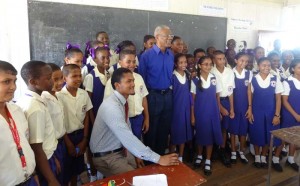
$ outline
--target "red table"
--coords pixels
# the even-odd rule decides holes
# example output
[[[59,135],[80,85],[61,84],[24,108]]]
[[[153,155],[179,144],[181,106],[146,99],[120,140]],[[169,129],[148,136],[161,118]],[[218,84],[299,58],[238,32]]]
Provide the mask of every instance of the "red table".
[[[167,177],[168,185],[171,186],[194,186],[199,185],[207,181],[202,176],[191,169],[181,162],[178,166],[167,166],[169,167],[161,166],[156,164],[147,166],[142,168],[127,172],[122,174],[111,176],[107,178],[90,183],[89,183],[84,186],[100,186],[104,185],[110,180],[115,180],[116,184],[116,186],[118,185],[123,186],[128,186],[132,185],[132,178],[135,176],[145,175],[160,174],[165,174]]]

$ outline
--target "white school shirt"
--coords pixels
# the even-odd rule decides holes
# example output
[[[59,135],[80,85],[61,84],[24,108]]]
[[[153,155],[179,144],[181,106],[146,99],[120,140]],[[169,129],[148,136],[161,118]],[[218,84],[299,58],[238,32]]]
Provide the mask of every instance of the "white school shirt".
[[[144,109],[142,104],[143,102],[143,98],[148,95],[148,91],[145,85],[143,78],[138,74],[133,72],[134,81],[135,85],[134,90],[135,88],[135,95],[129,95],[128,100],[127,98],[129,108],[128,115],[130,117],[134,117],[141,114],[142,113]],[[104,95],[104,100],[110,96],[114,91],[111,84],[111,79],[109,79],[105,88]]]
[[[93,78],[92,74],[89,73],[85,78],[84,82],[83,83],[84,86],[86,91],[93,93],[93,88],[94,84],[93,82]],[[105,70],[105,74],[100,73],[98,69],[99,68],[94,68],[95,73],[95,77],[100,79],[101,83],[105,86],[108,78],[108,75],[106,71]]]
[[[288,82],[286,81],[283,82],[284,92],[281,94],[284,95],[289,96],[290,92],[290,86]],[[299,90],[300,90],[300,81],[292,76],[289,76],[287,80],[289,81],[292,80],[294,84],[296,89]]]
[[[225,97],[229,96],[233,93],[233,89],[235,88],[234,74],[232,70],[229,68],[225,67],[223,73],[220,73],[217,69],[216,67],[213,67],[211,71],[211,73],[215,75],[216,77],[217,82],[219,82],[220,83],[222,87],[222,91],[220,93],[220,97]]]
[[[0,138],[1,149],[0,158],[0,171],[1,169],[0,177],[0,185],[7,186],[12,185],[16,185],[26,180],[23,170],[19,154],[11,131],[9,125],[5,119],[1,114],[0,117],[0,129],[1,133]],[[24,114],[20,107],[19,107],[13,103],[5,103],[15,123],[20,139],[20,144],[22,148],[26,161],[27,166],[26,168],[26,172],[28,175],[32,174],[36,166],[34,153],[31,148],[28,141],[29,139],[29,134],[28,123]]]
[[[85,90],[78,88],[77,90],[76,97],[72,96],[69,92],[65,86],[61,91],[56,94],[59,100],[62,102],[64,110],[64,123],[66,130],[67,133],[71,133],[77,130],[85,128],[84,127],[84,120],[86,116],[87,111],[88,111],[93,108],[90,98],[88,94]]]
[[[207,80],[206,80],[201,76],[202,87],[205,89],[209,88],[211,84],[216,84],[216,93],[220,93],[222,90],[221,82],[220,84],[217,79],[215,80],[211,80],[212,77],[216,77],[211,73],[210,72],[207,78]],[[194,82],[192,80],[191,83],[191,90],[190,92],[194,94],[196,94],[196,90],[197,88]],[[198,77],[195,78],[199,79]]]
[[[258,64],[255,58],[253,61],[253,70],[254,72],[258,72],[259,71]]]
[[[239,74],[239,73],[236,69],[236,67],[234,67],[233,70],[234,73],[236,78],[239,79],[244,79],[245,77],[245,75],[248,70],[244,69],[243,69],[241,74]],[[253,76],[253,72],[251,71],[249,71],[249,81],[248,79],[249,83],[251,83]]]
[[[42,143],[43,150],[47,156],[47,160],[51,158],[57,146],[57,140],[55,135],[55,131],[51,117],[45,102],[40,95],[36,93],[29,90],[26,90],[24,95],[17,103],[22,109],[28,121],[29,129],[30,133],[29,138],[29,143],[32,144]]]
[[[64,117],[63,106],[61,102],[55,97],[48,92],[47,91],[43,91],[41,96],[42,98],[46,103],[46,105],[48,109],[54,126],[56,139],[59,139],[65,135],[66,131],[64,124]]]
[[[264,81],[261,76],[259,75],[261,74],[258,74],[253,77],[256,78],[257,81],[259,86],[262,88],[267,88],[269,87],[271,82],[270,80],[270,79],[275,76],[271,74],[270,73]],[[272,86],[275,86],[275,94],[282,93],[283,93],[284,89],[282,84],[280,80],[280,78],[276,78],[276,82],[272,82],[274,85]],[[254,88],[252,84],[251,85],[251,89],[252,93],[254,92]]]

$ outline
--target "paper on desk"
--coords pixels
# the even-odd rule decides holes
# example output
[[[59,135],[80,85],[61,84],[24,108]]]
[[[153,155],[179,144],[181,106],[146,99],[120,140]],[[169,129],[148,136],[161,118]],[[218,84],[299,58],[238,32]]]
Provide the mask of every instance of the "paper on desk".
[[[167,180],[167,176],[164,174],[155,174],[157,175],[152,175],[138,176],[134,176],[133,179],[133,185],[136,186],[168,186]]]

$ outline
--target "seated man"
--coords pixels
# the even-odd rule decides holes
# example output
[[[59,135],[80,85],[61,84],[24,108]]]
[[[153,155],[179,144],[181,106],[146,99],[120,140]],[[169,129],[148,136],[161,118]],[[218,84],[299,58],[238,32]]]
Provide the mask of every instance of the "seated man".
[[[156,163],[164,166],[173,165],[178,165],[179,162],[177,154],[172,154],[161,156],[154,152],[148,147],[145,146],[137,137],[133,135],[128,118],[128,108],[127,99],[129,95],[134,95],[134,78],[132,72],[128,69],[120,68],[113,72],[111,82],[114,92],[106,99],[103,102],[99,109],[93,128],[90,142],[90,146],[95,166],[96,169],[106,176],[109,176],[133,170],[136,166],[134,159],[131,153],[138,158]],[[141,160],[136,163],[139,167],[143,165],[143,161]]]

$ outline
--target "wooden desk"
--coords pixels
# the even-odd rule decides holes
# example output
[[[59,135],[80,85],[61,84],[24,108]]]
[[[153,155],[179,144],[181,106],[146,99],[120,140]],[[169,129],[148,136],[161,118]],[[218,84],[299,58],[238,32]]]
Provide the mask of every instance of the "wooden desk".
[[[164,174],[167,176],[168,186],[197,186],[207,181],[202,176],[195,172],[184,164],[182,163],[181,163],[177,166],[170,166],[166,167],[158,165],[157,164],[151,165],[122,174],[111,176],[107,178],[90,183],[89,183],[84,186],[101,186],[106,183],[110,180],[114,180],[116,181],[116,185],[129,186],[132,184],[133,178],[135,176],[145,175],[158,174]],[[123,184],[121,183],[126,182]]]
[[[296,146],[300,147],[300,126],[296,126],[296,127],[285,128],[272,131],[271,132],[270,149],[273,149],[273,138],[275,137],[285,142],[296,145]],[[269,156],[268,169],[268,177],[267,184],[268,186],[270,185],[271,175],[271,169],[272,157],[272,153],[269,153],[270,158]],[[298,171],[299,173],[299,186],[300,184],[300,167]]]

